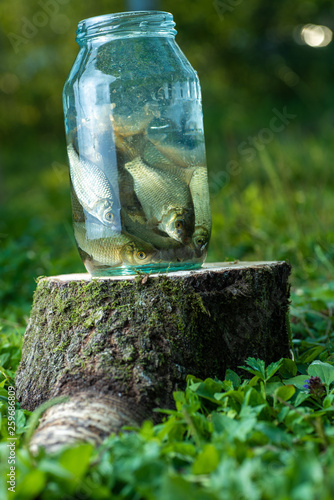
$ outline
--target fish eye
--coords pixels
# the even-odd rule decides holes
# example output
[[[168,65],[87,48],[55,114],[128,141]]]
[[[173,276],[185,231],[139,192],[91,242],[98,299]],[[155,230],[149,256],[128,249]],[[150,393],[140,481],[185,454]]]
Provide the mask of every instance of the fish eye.
[[[184,225],[182,220],[176,220],[175,225],[175,229],[176,227],[177,232],[181,232],[182,228],[183,230],[183,225]]]
[[[195,245],[200,249],[202,250],[206,245],[207,241],[205,237],[199,237],[195,239]]]
[[[107,221],[112,221],[114,218],[113,214],[110,210],[109,212],[106,212],[104,216]]]
[[[137,257],[141,260],[145,259],[146,257],[146,253],[143,251],[138,251],[137,253]]]

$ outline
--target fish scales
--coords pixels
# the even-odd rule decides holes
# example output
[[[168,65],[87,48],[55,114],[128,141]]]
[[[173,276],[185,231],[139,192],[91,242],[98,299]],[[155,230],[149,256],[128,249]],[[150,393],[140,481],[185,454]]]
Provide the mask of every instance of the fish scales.
[[[210,231],[211,229],[211,213],[209,201],[209,191],[208,184],[207,171],[205,167],[197,167],[193,174],[189,185],[194,207],[195,219],[195,226],[202,226],[206,228]]]
[[[79,157],[71,143],[68,147],[68,153],[70,165],[70,173],[73,187],[80,202],[87,211],[92,211],[97,203],[98,203],[103,199],[113,200],[113,194],[111,186],[105,174],[94,163],[79,158]]]
[[[149,141],[147,141],[144,151],[143,156],[144,161],[145,161],[150,165],[153,167],[158,167],[160,168],[167,167],[167,169],[173,165],[171,161],[165,156]]]
[[[91,240],[87,238],[87,233],[84,224],[77,223],[74,226],[76,240],[78,245],[86,254],[90,255],[93,259],[101,264],[114,266],[121,265],[125,262],[132,264],[145,264],[157,257],[157,253],[153,246],[134,237],[126,233],[120,233],[115,231],[113,235],[103,238]]]
[[[155,218],[160,221],[163,214],[174,208],[192,208],[192,203],[188,185],[174,175],[167,171],[159,170],[152,167],[144,162],[139,157],[125,164],[125,168],[130,172],[134,180],[135,191],[145,213],[148,219]]]
[[[144,153],[144,161],[148,163],[152,167],[167,171],[174,177],[179,179],[183,182],[189,184],[191,180],[194,171],[194,167],[181,167],[177,165],[172,161],[165,156],[150,142],[148,142],[145,148]]]
[[[71,186],[71,195],[72,213],[73,221],[76,222],[84,222],[85,220],[85,216],[84,211],[77,197],[73,188],[73,186]]]
[[[102,264],[107,264],[118,265],[122,264],[122,248],[131,241],[131,238],[124,234],[115,232],[113,236],[106,238],[91,240],[87,239],[84,224],[75,224],[74,226],[76,239],[79,247],[89,255]]]

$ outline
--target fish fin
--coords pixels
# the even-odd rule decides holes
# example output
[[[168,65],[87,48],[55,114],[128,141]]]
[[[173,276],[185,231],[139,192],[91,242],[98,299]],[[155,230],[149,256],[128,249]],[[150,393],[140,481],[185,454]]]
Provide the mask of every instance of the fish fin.
[[[181,179],[189,185],[193,175],[196,169],[193,167],[188,167],[179,169],[178,174]]]
[[[156,229],[158,225],[159,223],[160,225],[161,221],[157,221],[159,220],[155,217],[153,217],[147,221],[147,227],[150,229]]]

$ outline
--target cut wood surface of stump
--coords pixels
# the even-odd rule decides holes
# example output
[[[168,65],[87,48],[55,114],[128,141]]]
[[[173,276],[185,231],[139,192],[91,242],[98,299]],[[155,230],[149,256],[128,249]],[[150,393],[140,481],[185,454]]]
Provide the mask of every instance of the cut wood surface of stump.
[[[214,377],[223,378],[227,367],[240,372],[240,367],[249,356],[263,359],[267,363],[290,356],[290,345],[288,325],[289,287],[288,280],[291,268],[286,262],[238,263],[206,264],[199,270],[159,274],[92,278],[87,274],[57,276],[39,279],[30,318],[24,339],[22,358],[16,377],[17,394],[22,407],[32,411],[42,403],[57,396],[69,395],[68,401],[53,406],[45,412],[31,443],[32,448],[42,446],[53,452],[61,445],[83,440],[98,444],[109,434],[126,425],[138,425],[146,418],[156,422],[160,415],[152,412],[156,408],[174,408],[172,391],[184,388],[187,373],[200,378]]]

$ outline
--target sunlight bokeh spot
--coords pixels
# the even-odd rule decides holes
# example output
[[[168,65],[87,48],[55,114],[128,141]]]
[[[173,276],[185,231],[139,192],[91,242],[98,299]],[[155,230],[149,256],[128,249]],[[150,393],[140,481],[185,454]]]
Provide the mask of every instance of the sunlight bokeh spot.
[[[304,43],[312,47],[324,47],[328,45],[332,40],[333,33],[332,30],[325,26],[315,25],[311,24],[307,24],[302,28],[301,33],[301,37]]]

